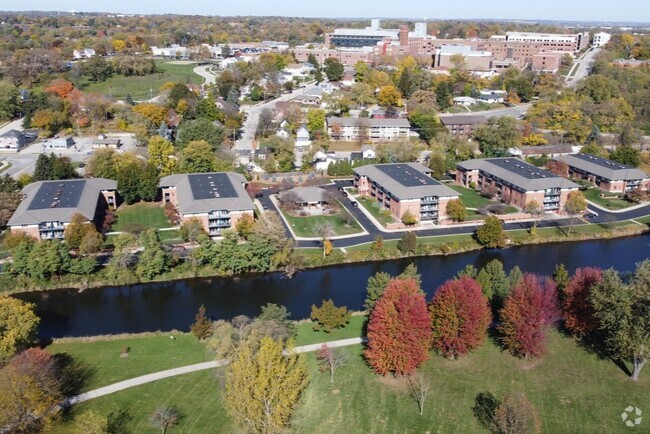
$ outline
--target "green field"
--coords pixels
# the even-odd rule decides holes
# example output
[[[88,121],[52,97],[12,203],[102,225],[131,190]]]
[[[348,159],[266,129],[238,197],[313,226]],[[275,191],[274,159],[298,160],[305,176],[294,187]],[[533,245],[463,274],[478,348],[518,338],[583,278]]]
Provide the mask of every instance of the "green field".
[[[384,226],[390,223],[394,223],[395,219],[389,211],[381,209],[379,203],[375,200],[365,197],[357,197],[356,199],[378,222]]]
[[[604,194],[607,196],[618,196],[611,193],[604,192],[604,191],[594,187],[588,189],[584,192],[586,199],[599,205],[607,209],[613,210],[617,210],[626,208],[635,205],[633,202],[630,202],[619,197],[617,198],[603,198],[599,195]]]
[[[341,206],[340,210],[337,214],[324,216],[324,215],[302,217],[300,216],[294,216],[282,210],[283,215],[291,227],[296,236],[301,237],[319,237],[317,230],[318,226],[326,222],[330,222],[332,224],[335,236],[342,235],[349,235],[362,232],[362,229],[354,218],[351,225],[347,225],[343,218],[349,215],[345,208]]]
[[[348,363],[337,371],[334,384],[329,384],[329,375],[318,371],[313,353],[307,355],[310,368],[311,380],[294,415],[290,432],[313,433],[425,433],[485,433],[471,411],[477,394],[489,392],[500,398],[510,392],[524,392],[540,413],[543,433],[629,433],[619,415],[630,404],[642,409],[650,408],[650,372],[642,372],[640,381],[634,384],[612,361],[599,358],[579,347],[573,339],[552,332],[548,341],[548,353],[541,359],[523,360],[513,357],[491,341],[473,353],[458,360],[450,361],[433,354],[422,370],[430,381],[432,388],[431,395],[425,405],[424,415],[420,416],[415,402],[409,395],[405,378],[381,377],[373,374],[361,356],[362,348],[359,344],[342,350],[348,355]],[[156,407],[165,405],[176,406],[186,415],[179,425],[170,431],[180,433],[211,432],[239,432],[225,413],[219,392],[223,387],[223,369],[199,372],[159,381],[93,400],[73,408],[73,417],[90,410],[102,415],[121,408],[130,412],[132,432],[156,432],[148,425],[148,417]],[[53,432],[73,432],[74,420],[69,423],[56,425]]]
[[[460,198],[465,206],[465,207],[469,208],[473,208],[477,209],[483,206],[492,205],[496,204],[496,202],[485,197],[475,190],[454,184],[448,184],[448,188],[449,187],[460,193]]]
[[[111,231],[123,231],[134,225],[139,225],[146,230],[151,228],[158,229],[171,227],[162,207],[158,204],[154,203],[139,203],[131,205],[124,205],[115,213],[116,221],[112,226]]]
[[[169,82],[203,84],[203,78],[193,72],[196,64],[179,65],[160,60],[156,60],[157,67],[162,71],[160,72],[143,76],[134,76],[128,77],[120,75],[114,75],[105,81],[98,83],[92,83],[86,80],[81,84],[82,90],[88,92],[109,95],[117,99],[125,99],[128,94],[135,100],[147,100],[159,94],[161,86]]]

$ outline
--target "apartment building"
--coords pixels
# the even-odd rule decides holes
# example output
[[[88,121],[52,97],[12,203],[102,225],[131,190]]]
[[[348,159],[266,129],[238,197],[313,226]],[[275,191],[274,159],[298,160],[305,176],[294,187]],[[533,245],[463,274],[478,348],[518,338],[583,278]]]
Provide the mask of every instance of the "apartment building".
[[[471,136],[477,126],[486,122],[486,118],[484,116],[474,115],[458,115],[456,116],[440,116],[441,123],[446,127],[450,134],[460,137],[466,138]]]
[[[576,154],[559,156],[554,159],[568,164],[569,176],[573,178],[587,180],[591,182],[599,188],[606,191],[614,193],[628,193],[638,188],[642,191],[650,191],[650,175],[639,169],[599,157],[586,154]]]
[[[420,222],[425,221],[437,223],[447,217],[446,207],[448,202],[460,196],[456,191],[442,184],[431,177],[431,170],[419,163],[398,163],[394,164],[384,164],[368,165],[353,169],[355,173],[354,185],[360,196],[375,198],[383,209],[388,209],[396,219],[400,220],[405,213],[410,212]]]
[[[409,138],[410,124],[407,119],[401,118],[350,118],[330,117],[326,119],[328,135],[334,140],[347,141],[367,140],[375,142],[384,141],[391,141]]]
[[[599,33],[595,33],[593,38],[592,45],[595,47],[601,47],[605,45],[609,42],[611,38],[611,34],[603,32],[597,32]]]
[[[220,236],[224,230],[234,228],[239,220],[245,215],[254,216],[254,205],[245,189],[246,180],[243,175],[231,172],[216,172],[212,173],[176,174],[162,178],[159,184],[161,188],[163,203],[173,203],[183,221],[193,218],[199,219],[202,223],[204,230],[211,236]]]
[[[25,233],[36,239],[62,239],[66,228],[75,214],[79,213],[92,222],[99,223],[107,207],[114,207],[117,203],[117,181],[101,178],[71,180],[43,181],[31,183],[22,189],[23,200],[8,222],[8,226],[13,233]]]
[[[496,39],[503,39],[507,41],[529,43],[533,42],[541,43],[545,49],[552,51],[577,52],[585,48],[589,45],[589,33],[587,32],[572,34],[554,34],[526,32],[506,32],[505,36],[501,35],[496,35],[491,38]]]
[[[490,158],[469,160],[457,164],[456,183],[469,188],[472,183],[479,191],[491,187],[495,189],[497,197],[507,204],[516,206],[524,210],[527,203],[534,200],[543,206],[545,212],[561,213],[570,192],[579,190],[578,185],[566,179],[516,158]]]

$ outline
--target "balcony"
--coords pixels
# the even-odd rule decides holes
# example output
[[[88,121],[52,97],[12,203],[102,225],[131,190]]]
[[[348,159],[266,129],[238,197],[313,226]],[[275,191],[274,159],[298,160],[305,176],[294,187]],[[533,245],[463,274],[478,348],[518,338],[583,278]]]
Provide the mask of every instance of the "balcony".
[[[63,239],[64,237],[64,231],[41,231],[40,234],[41,239],[49,240],[56,239]]]
[[[46,230],[50,231],[51,230],[64,230],[64,226],[62,222],[45,222],[47,223],[43,223],[39,224],[39,230],[41,231]]]
[[[229,217],[230,214],[229,211],[213,211],[208,214],[208,218],[211,219],[222,218]]]
[[[421,204],[424,205],[437,205],[439,202],[439,198],[437,197],[423,197],[421,200]]]
[[[209,220],[209,228],[229,228],[231,225],[230,219],[220,219],[216,220]]]
[[[421,212],[436,211],[438,210],[438,206],[434,205],[423,205],[425,206],[421,206],[420,209]]]

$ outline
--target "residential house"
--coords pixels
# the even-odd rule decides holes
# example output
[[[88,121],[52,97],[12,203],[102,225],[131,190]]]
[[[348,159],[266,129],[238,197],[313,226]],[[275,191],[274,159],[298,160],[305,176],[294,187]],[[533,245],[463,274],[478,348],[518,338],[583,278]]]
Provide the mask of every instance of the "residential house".
[[[46,142],[42,142],[43,149],[52,150],[66,150],[74,146],[74,141],[72,137],[64,137],[62,138],[58,138],[50,139]]]
[[[304,105],[319,107],[321,103],[322,97],[321,95],[316,95],[302,94],[304,95],[299,95],[292,98],[289,102],[295,102]]]
[[[167,176],[161,179],[160,184],[164,203],[172,203],[176,208],[183,222],[196,217],[202,224],[205,231],[211,236],[220,236],[224,230],[234,228],[239,220],[245,215],[254,216],[254,205],[245,189],[246,180],[242,174],[230,172],[178,174]]]
[[[465,96],[457,96],[459,97],[454,97],[453,100],[454,105],[465,106],[469,106],[473,105],[478,104],[478,103],[477,99],[471,97]]]
[[[92,149],[111,149],[118,150],[122,145],[122,141],[118,138],[112,138],[100,137],[92,141]],[[166,136],[169,130],[165,127],[165,134]]]
[[[326,190],[319,187],[310,186],[308,187],[295,187],[280,193],[279,198],[281,202],[293,201],[295,204],[304,208],[318,208],[329,203],[332,199],[330,193]]]
[[[74,50],[73,53],[74,58],[78,60],[81,59],[88,59],[94,57],[96,54],[95,50],[91,48],[85,48],[78,50]]]
[[[486,120],[485,116],[471,115],[456,115],[452,116],[440,116],[441,123],[448,129],[449,133],[455,136],[464,137],[466,138],[471,136],[477,126],[485,122]]]
[[[367,165],[353,169],[355,174],[354,185],[360,196],[375,198],[383,209],[388,209],[398,221],[408,212],[416,218],[418,222],[428,221],[435,223],[445,219],[447,215],[446,208],[449,201],[460,197],[456,191],[437,181],[430,176],[432,170],[419,163],[398,163],[394,164],[385,164]]]
[[[504,103],[507,96],[507,92],[502,90],[481,90],[477,98],[479,101],[487,103]]]
[[[579,190],[579,186],[571,181],[535,166],[517,158],[489,158],[469,160],[457,163],[456,183],[467,187],[474,186],[479,190],[493,189],[497,197],[507,204],[524,209],[529,202],[534,200],[542,206],[545,212],[561,213],[570,192]]]
[[[410,124],[407,119],[401,118],[348,118],[330,117],[326,119],[328,135],[334,140],[348,141],[369,140],[374,142],[399,140],[408,138],[410,129]]]
[[[587,180],[591,182],[600,189],[614,193],[628,193],[638,188],[642,191],[650,191],[650,175],[639,169],[613,161],[587,154],[577,154],[573,155],[565,155],[554,158],[558,161],[568,164],[569,176],[573,178]]]
[[[75,214],[79,213],[91,222],[99,224],[107,207],[114,207],[117,203],[117,181],[103,178],[48,181],[39,181],[27,185],[22,189],[23,200],[9,220],[8,226],[13,233],[25,233],[36,239],[62,239],[66,228]]]

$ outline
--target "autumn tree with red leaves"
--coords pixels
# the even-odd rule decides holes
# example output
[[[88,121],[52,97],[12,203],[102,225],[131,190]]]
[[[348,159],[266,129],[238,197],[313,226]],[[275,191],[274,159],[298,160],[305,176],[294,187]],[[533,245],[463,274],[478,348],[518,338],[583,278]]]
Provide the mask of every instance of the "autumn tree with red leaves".
[[[555,284],[552,279],[527,273],[513,289],[505,301],[500,313],[502,323],[499,328],[502,335],[502,344],[514,354],[523,358],[537,357],[542,355],[545,350],[544,343],[547,329],[558,319],[560,313],[557,304],[557,293]]]
[[[432,320],[432,344],[434,349],[444,356],[452,359],[465,354],[481,345],[484,341],[487,334],[487,329],[492,319],[488,298],[483,293],[481,287],[475,280],[467,276],[463,276],[458,279],[446,281],[443,285],[439,287],[429,307]]]
[[[562,312],[566,328],[574,335],[580,337],[594,331],[598,328],[598,322],[595,316],[593,307],[590,301],[591,288],[602,280],[602,270],[594,267],[589,267],[585,268],[578,268],[568,282],[564,291],[564,299],[562,305]]]
[[[48,93],[54,93],[63,99],[66,99],[74,89],[74,84],[64,79],[59,78],[54,80],[50,83],[50,85],[44,90]]]
[[[431,321],[424,296],[420,291],[417,281],[413,279],[393,279],[389,283],[383,294],[374,305],[367,328],[368,347],[364,354],[368,362],[378,374],[385,375],[389,373],[400,376],[413,373],[427,358],[427,354],[431,339]]]

